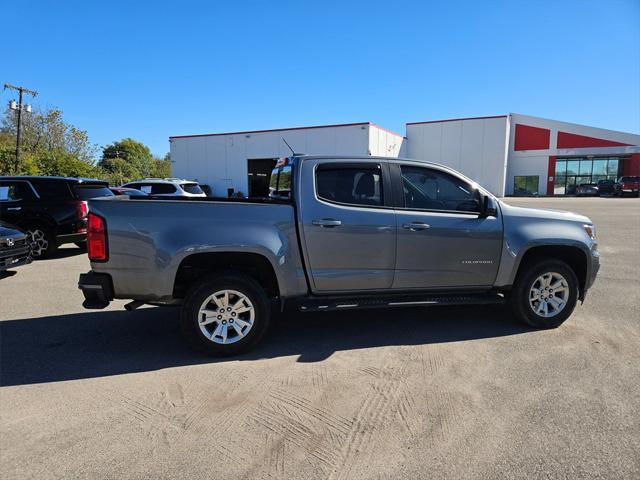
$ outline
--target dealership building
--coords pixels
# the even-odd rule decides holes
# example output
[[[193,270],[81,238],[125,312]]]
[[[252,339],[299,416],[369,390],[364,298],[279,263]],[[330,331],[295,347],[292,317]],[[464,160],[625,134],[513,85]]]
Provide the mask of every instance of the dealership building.
[[[572,195],[576,185],[607,179],[616,179],[624,175],[640,175],[640,135],[517,114],[495,116],[452,119],[407,123],[405,134],[396,133],[370,122],[223,133],[176,136],[169,137],[173,176],[195,180],[211,187],[215,196],[225,196],[235,191],[247,196],[261,196],[267,193],[269,174],[277,158],[291,154],[286,142],[297,152],[312,155],[378,156],[401,157],[447,165],[470,177],[498,196],[519,195]]]

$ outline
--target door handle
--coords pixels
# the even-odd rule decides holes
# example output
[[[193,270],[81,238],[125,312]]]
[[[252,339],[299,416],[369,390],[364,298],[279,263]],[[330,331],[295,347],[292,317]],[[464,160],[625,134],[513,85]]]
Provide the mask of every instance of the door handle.
[[[8,207],[7,210],[10,211],[20,211],[22,207]]]
[[[321,219],[319,220],[314,220],[313,219],[312,224],[317,226],[329,228],[330,228],[342,225],[340,220],[330,219]]]
[[[403,224],[403,229],[408,229],[412,231],[417,231],[424,230],[430,228],[430,225],[422,222],[412,222]]]

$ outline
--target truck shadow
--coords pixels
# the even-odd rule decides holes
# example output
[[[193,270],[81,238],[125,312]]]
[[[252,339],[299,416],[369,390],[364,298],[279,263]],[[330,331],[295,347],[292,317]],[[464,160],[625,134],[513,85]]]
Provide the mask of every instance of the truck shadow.
[[[247,361],[284,356],[299,355],[298,362],[316,362],[324,360],[337,351],[397,345],[417,345],[465,341],[519,334],[534,331],[515,322],[506,308],[485,306],[469,308],[443,307],[307,314],[289,312],[278,318],[261,344],[251,352],[228,359],[215,359],[193,352],[180,337],[177,308],[144,308],[132,312],[122,311],[91,312],[7,321],[0,322],[0,385],[7,386],[61,381],[150,371],[180,366],[242,360]]]

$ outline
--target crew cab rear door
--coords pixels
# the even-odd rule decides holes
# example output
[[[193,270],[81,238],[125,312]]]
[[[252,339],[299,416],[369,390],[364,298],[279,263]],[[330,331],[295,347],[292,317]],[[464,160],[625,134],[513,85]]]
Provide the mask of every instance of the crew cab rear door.
[[[493,284],[498,270],[502,247],[503,229],[499,209],[496,217],[483,218],[480,214],[480,198],[476,186],[446,170],[435,167],[393,162],[390,167],[394,188],[394,201],[396,208],[397,234],[397,249],[396,270],[393,289],[445,289],[463,287],[487,287]]]
[[[394,274],[396,249],[396,227],[395,214],[392,206],[390,177],[386,162],[359,161],[353,160],[305,159],[301,164],[298,198],[300,207],[298,214],[305,260],[313,290],[319,292],[367,291],[391,288]]]

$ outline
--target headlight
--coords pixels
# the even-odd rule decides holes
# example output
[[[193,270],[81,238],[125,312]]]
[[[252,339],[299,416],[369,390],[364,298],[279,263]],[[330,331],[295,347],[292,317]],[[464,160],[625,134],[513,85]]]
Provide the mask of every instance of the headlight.
[[[591,239],[595,239],[596,234],[596,230],[594,225],[592,224],[584,224],[583,227],[584,229]]]

